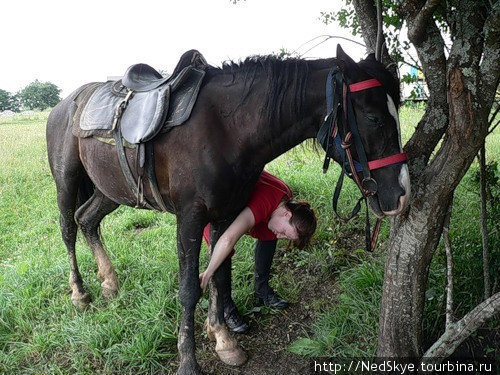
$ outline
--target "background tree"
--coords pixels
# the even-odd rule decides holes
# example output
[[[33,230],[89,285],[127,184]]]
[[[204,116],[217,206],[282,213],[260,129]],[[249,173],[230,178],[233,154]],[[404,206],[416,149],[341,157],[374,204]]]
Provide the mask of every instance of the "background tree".
[[[43,110],[55,106],[61,99],[59,95],[61,91],[55,84],[48,82],[42,82],[35,80],[19,92],[19,98],[23,107],[30,109],[38,109]]]
[[[5,90],[1,89],[0,90],[0,111],[10,110],[10,108],[11,94]]]
[[[16,94],[12,94],[6,90],[0,89],[0,111],[4,111],[9,110],[16,112],[19,112],[20,108],[19,98]]]
[[[4,111],[10,109],[9,105],[10,103],[10,97],[12,95],[8,92],[2,89],[0,89],[0,111]]]
[[[392,220],[390,243],[386,259],[377,356],[422,358],[422,320],[429,267],[440,239],[455,189],[480,149],[489,131],[495,126],[495,118],[490,118],[500,75],[500,0],[407,0],[395,2],[384,1],[385,43],[382,59],[386,65],[412,57],[404,52],[414,47],[419,60],[413,62],[419,65],[425,76],[430,94],[425,113],[413,135],[404,148],[408,154],[412,184],[412,200],[407,212]],[[500,312],[500,293],[496,293],[460,320],[447,326],[445,334],[429,354],[440,356],[448,355],[474,330],[487,319]],[[374,0],[346,0],[347,8],[336,14],[329,14],[324,17],[334,17],[355,32],[361,32],[368,50],[375,51],[377,29],[376,10]],[[406,27],[409,42],[400,41],[398,35]]]

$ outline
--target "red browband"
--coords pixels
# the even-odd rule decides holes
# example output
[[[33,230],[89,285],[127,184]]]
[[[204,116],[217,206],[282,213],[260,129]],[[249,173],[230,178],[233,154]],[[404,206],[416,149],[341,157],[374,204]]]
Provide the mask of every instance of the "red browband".
[[[381,168],[390,165],[405,162],[407,161],[407,156],[405,152],[395,154],[384,158],[375,160],[368,162],[368,164],[369,170],[373,170]]]
[[[370,79],[363,81],[359,82],[349,85],[349,88],[351,92],[363,91],[363,90],[376,87],[382,86],[382,84],[376,79]]]

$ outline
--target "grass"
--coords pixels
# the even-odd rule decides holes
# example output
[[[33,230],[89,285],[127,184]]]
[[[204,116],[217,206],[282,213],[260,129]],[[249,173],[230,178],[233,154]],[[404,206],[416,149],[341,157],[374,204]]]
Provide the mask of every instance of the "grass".
[[[60,236],[54,184],[47,164],[45,140],[45,123],[48,112],[0,118],[0,313],[0,373],[51,374],[136,373],[174,372],[180,307],[178,300],[178,262],[176,253],[175,220],[173,216],[122,207],[106,217],[102,224],[104,241],[117,272],[121,288],[118,297],[108,302],[100,296],[100,284],[96,277],[96,266],[89,249],[80,235],[77,242],[77,258],[85,284],[94,299],[91,308],[83,312],[76,311],[71,304],[68,281],[69,271],[66,251]],[[284,265],[272,281],[275,288],[292,302],[298,302],[301,290],[313,278],[319,279],[331,274],[338,275],[336,304],[326,307],[320,303],[310,305],[317,319],[310,336],[293,343],[290,350],[301,355],[361,355],[373,353],[375,349],[383,268],[383,258],[364,254],[362,233],[364,221],[361,217],[346,225],[340,225],[331,212],[331,195],[340,168],[332,167],[326,176],[321,173],[322,156],[307,147],[298,147],[269,164],[268,169],[288,182],[297,197],[307,199],[317,211],[320,223],[313,244],[308,251],[283,251],[284,243],[280,243],[276,262]],[[463,264],[464,276],[471,272],[476,276],[457,282],[465,296],[462,309],[475,302],[481,286],[480,239],[478,227],[478,198],[471,171],[459,187],[451,231]],[[255,309],[253,298],[253,239],[245,238],[239,245],[234,259],[233,296],[243,313],[251,314]],[[443,290],[443,256],[438,253],[431,272],[428,316],[432,322],[440,320],[443,313],[431,301],[440,301]],[[404,108],[401,113],[404,141],[408,139],[422,112],[422,108]],[[349,180],[339,205],[347,212],[358,191]],[[489,138],[490,157],[499,153],[500,143],[498,131]],[[202,323],[208,302],[205,295],[195,316],[199,327]],[[381,254],[388,237],[388,224],[384,222],[380,240]],[[206,247],[202,246],[202,266],[207,264]],[[297,270],[309,276],[297,280]],[[268,311],[262,310],[264,320]],[[474,288],[465,287],[472,283]]]

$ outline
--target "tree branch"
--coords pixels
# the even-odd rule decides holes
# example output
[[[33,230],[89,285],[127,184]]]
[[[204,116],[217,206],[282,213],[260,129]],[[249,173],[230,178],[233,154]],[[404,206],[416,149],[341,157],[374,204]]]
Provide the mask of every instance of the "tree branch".
[[[427,350],[422,359],[423,364],[440,362],[443,359],[451,355],[461,343],[465,340],[483,324],[489,319],[500,313],[500,291],[481,303],[457,322],[452,324],[450,328],[447,328],[442,336]]]
[[[353,0],[353,4],[357,18],[360,24],[364,41],[368,52],[375,52],[377,41],[377,24],[376,9],[373,0]],[[385,46],[385,38],[382,36],[382,62],[387,65],[392,61]]]
[[[493,6],[485,23],[483,32],[485,37],[484,40],[484,47],[482,59],[480,67],[480,84],[481,96],[484,98],[490,98],[494,100],[494,94],[498,88],[500,77],[500,51],[500,1],[497,1]],[[487,109],[491,106],[492,102],[484,104]]]
[[[492,133],[500,123],[500,119],[493,125],[494,122],[497,116],[500,111],[500,103],[498,102],[496,102],[497,107],[496,108],[490,118],[488,124],[489,122],[489,128],[488,135]]]
[[[362,47],[366,47],[365,45],[353,39],[341,36],[333,35],[320,35],[302,44],[297,48],[290,53],[295,54],[296,54],[301,57],[315,48],[320,45],[331,39],[340,39],[348,41],[356,44]],[[305,46],[310,43],[320,38],[325,38],[311,47],[309,47],[305,52],[299,53],[298,51]]]
[[[496,124],[490,128],[489,132],[488,130],[488,135],[492,133],[493,133],[493,131],[497,128],[500,123],[500,120],[498,120]]]
[[[450,202],[446,216],[444,222],[442,235],[444,240],[445,246],[447,269],[446,301],[446,330],[450,329],[454,320],[453,317],[453,259],[451,247],[451,243],[449,235],[449,230],[450,220],[452,211],[453,201],[453,197]]]
[[[417,15],[411,19],[408,23],[408,37],[411,42],[415,45],[420,44],[425,38],[425,31],[427,27],[428,22],[432,19],[433,14],[440,2],[440,0],[427,0],[426,2]]]
[[[413,162],[410,166],[411,177],[414,181],[420,174],[425,167],[432,153],[448,126],[449,116],[449,109],[447,101],[446,60],[444,52],[444,41],[436,25],[432,23],[426,30],[426,38],[420,45],[415,46],[426,80],[430,95],[430,99],[424,115],[411,138],[405,146],[405,150]]]
[[[376,60],[381,61],[381,57],[383,41],[384,37],[383,36],[383,26],[382,5],[382,0],[377,0],[377,34],[376,45],[375,54]]]
[[[486,194],[486,183],[487,185],[486,172],[485,142],[484,140],[480,152],[480,189],[481,209],[481,213],[480,217],[481,221],[481,229],[483,252],[483,269],[484,291],[484,299],[489,298],[491,293],[490,284],[489,270],[488,247],[487,217]]]

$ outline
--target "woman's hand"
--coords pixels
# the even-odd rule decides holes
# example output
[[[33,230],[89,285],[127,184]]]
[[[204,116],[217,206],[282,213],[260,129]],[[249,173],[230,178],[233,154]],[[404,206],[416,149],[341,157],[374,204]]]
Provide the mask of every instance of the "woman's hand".
[[[204,272],[200,274],[199,275],[200,286],[203,294],[205,291],[211,276],[206,270],[205,272]]]
[[[241,237],[245,233],[253,227],[255,223],[255,219],[250,208],[246,207],[229,226],[218,240],[213,249],[208,267],[204,272],[199,275],[200,286],[203,292],[204,292],[209,281],[212,276],[232,251],[235,244]]]

